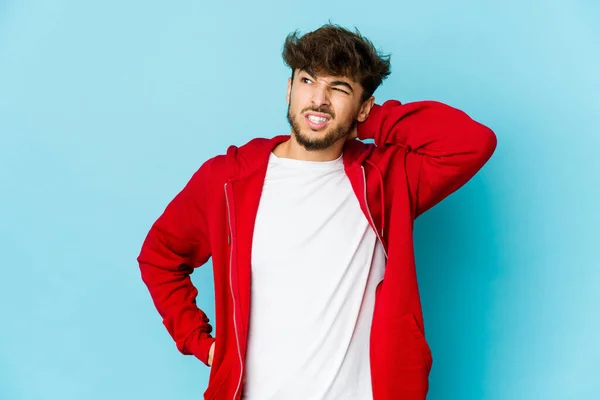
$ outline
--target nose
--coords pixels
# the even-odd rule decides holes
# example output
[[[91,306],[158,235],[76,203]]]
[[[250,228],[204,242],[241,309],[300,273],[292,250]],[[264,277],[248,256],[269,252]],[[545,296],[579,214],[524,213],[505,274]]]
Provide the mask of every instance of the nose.
[[[326,85],[315,85],[314,89],[313,89],[311,101],[315,107],[329,106],[330,102]]]

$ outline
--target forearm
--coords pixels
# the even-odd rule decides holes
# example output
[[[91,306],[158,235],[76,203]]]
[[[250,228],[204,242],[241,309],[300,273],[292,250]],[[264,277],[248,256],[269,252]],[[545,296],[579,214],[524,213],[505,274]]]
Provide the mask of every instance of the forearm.
[[[195,267],[205,264],[211,256],[209,236],[206,217],[207,211],[205,202],[206,192],[205,184],[208,174],[208,163],[205,163],[194,175],[183,189],[168,205],[163,213],[152,226],[145,240],[138,258],[139,266],[142,278],[147,287],[166,328],[175,341],[178,349],[184,354],[192,354],[208,365],[208,351],[213,339],[210,335],[212,328],[205,313],[196,306],[197,289],[193,284],[190,276]]]
[[[382,106],[375,105],[366,121],[358,126],[358,135],[360,139],[372,138],[377,146],[383,148],[394,146],[404,147],[406,151],[396,154],[405,154],[405,158],[396,160],[403,162],[411,196],[414,218],[433,206],[466,183],[484,165],[494,152],[497,144],[496,136],[492,130],[471,118],[464,112],[439,102],[427,101],[402,104],[396,100],[386,101]]]

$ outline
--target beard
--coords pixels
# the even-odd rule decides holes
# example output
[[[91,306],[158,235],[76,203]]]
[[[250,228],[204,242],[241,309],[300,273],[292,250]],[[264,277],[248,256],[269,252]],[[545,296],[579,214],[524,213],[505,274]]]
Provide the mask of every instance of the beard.
[[[330,147],[339,140],[347,137],[354,128],[357,122],[356,119],[352,119],[347,123],[332,127],[327,130],[321,138],[310,138],[309,136],[302,133],[300,122],[297,115],[291,112],[291,104],[288,105],[287,116],[288,121],[292,129],[292,134],[298,143],[307,150],[310,151],[324,150]],[[334,117],[330,111],[321,109],[308,109],[304,111],[313,111],[326,113]]]

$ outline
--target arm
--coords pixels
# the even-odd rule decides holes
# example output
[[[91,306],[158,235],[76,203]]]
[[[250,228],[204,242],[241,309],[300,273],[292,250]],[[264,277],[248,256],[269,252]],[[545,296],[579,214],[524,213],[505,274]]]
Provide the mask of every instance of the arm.
[[[491,156],[496,148],[497,140],[492,130],[472,119],[462,111],[436,101],[426,101],[403,104],[393,99],[380,105],[375,104],[366,121],[358,125],[358,139],[373,138],[377,147],[383,147],[395,145],[405,147],[406,151],[406,170],[413,209],[413,217],[415,218],[432,207],[462,186],[479,171]]]
[[[162,214],[151,228],[143,244],[138,260],[142,278],[149,291],[155,306],[163,319],[163,323],[176,343],[178,350],[184,354],[192,354],[208,366],[209,350],[214,340],[210,334],[212,327],[206,314],[196,306],[195,298],[198,292],[191,281],[190,276],[194,268],[207,262],[211,255],[206,216],[206,185],[208,161],[196,172],[184,188],[168,205]]]

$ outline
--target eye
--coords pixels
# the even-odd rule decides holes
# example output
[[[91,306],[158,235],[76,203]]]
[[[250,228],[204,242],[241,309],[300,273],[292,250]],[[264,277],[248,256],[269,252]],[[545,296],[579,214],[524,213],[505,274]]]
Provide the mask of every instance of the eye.
[[[301,77],[301,82],[304,83],[311,83],[310,79],[309,79],[305,77],[303,77],[302,79]]]
[[[333,90],[341,92],[345,94],[349,94],[348,92],[339,88],[333,88]]]

